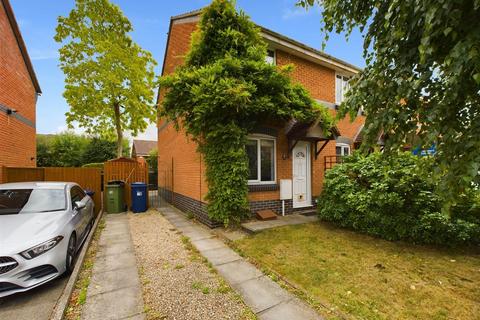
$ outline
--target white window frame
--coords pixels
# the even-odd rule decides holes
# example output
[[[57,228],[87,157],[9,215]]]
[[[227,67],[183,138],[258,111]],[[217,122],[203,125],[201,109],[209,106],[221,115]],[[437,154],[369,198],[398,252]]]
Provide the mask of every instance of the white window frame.
[[[335,75],[335,101],[337,105],[341,104],[344,100],[345,94],[349,89],[350,87],[349,82],[352,77],[348,75],[336,72]],[[337,80],[338,77],[341,77],[341,87],[339,88],[338,89]],[[348,78],[346,88],[344,92],[344,89],[344,78]],[[340,100],[336,99],[338,98],[337,95],[338,90],[341,90],[341,94]]]
[[[266,59],[266,58],[270,56],[268,56],[268,51],[274,52],[273,53],[273,61],[272,65],[277,65],[276,60],[276,50],[272,48],[268,48],[267,51],[267,55],[265,59],[266,62],[269,63]]]
[[[336,156],[346,156],[351,155],[351,146],[349,144],[345,143],[336,143],[336,147],[341,147],[342,149],[342,154],[338,155],[336,153]],[[344,150],[343,148],[347,148],[348,150],[348,155],[345,155],[343,150]]]
[[[276,138],[268,135],[254,134],[256,135],[248,135],[247,140],[257,140],[257,174],[258,180],[248,180],[248,185],[257,185],[272,184],[276,183],[277,171],[277,155]],[[261,181],[261,140],[268,140],[273,141],[273,146],[274,148],[273,153],[274,179],[271,181]]]

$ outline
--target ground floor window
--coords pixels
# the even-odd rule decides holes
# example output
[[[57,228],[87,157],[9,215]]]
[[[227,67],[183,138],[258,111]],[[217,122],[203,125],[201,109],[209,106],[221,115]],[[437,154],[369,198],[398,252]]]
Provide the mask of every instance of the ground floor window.
[[[339,156],[346,156],[350,155],[350,145],[342,143],[337,143],[336,146],[336,155]]]
[[[252,136],[247,139],[246,150],[249,162],[249,175],[248,180],[249,184],[274,183],[276,179],[275,174],[276,161],[275,152],[276,139]]]

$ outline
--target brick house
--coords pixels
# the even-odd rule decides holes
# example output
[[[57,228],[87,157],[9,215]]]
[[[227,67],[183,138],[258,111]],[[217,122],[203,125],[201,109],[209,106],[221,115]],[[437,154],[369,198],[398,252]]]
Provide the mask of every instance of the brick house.
[[[324,171],[334,163],[339,156],[348,155],[361,139],[361,132],[364,122],[364,116],[359,113],[355,120],[344,119],[339,122],[330,137],[324,137],[316,124],[306,128],[295,122],[265,125],[251,132],[246,146],[250,164],[249,193],[250,208],[253,213],[261,209],[270,209],[280,214],[314,209],[316,203],[316,199],[322,190]],[[196,144],[181,131],[177,132],[171,123],[163,119],[158,120],[159,188],[166,200],[183,210],[192,212],[198,219],[210,226],[216,225],[207,218],[204,200],[208,187],[204,177],[205,168],[202,159],[202,155],[196,152]],[[296,67],[292,74],[293,80],[302,84],[310,93],[313,98],[329,108],[334,115],[348,87],[348,80],[361,69],[265,28],[261,28],[262,36],[269,46],[267,62],[278,65],[292,64]],[[174,72],[175,68],[183,63],[183,57],[188,51],[191,37],[200,18],[200,10],[171,17],[162,75]],[[292,195],[285,201],[280,200],[280,189]]]
[[[41,92],[35,73],[10,4],[8,0],[0,0],[0,171],[2,166],[36,167],[36,131],[35,127],[36,117],[36,101]]]

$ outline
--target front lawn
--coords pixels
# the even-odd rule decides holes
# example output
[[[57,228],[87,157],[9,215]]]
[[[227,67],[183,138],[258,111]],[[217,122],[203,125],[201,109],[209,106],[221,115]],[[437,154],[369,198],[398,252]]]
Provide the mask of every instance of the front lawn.
[[[282,276],[290,283],[304,291],[315,303],[321,313],[328,317],[344,316],[348,318],[373,319],[480,319],[480,250],[441,249],[396,242],[391,242],[337,228],[325,223],[314,223],[304,225],[283,227],[266,231],[259,234],[236,241],[234,245],[254,262]]]

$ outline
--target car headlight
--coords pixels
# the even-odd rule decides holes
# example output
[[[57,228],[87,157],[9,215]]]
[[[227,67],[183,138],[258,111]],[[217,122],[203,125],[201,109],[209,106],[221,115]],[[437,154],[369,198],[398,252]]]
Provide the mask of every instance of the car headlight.
[[[20,253],[21,256],[29,260],[34,258],[48,251],[56,246],[63,238],[63,236],[58,236],[54,238],[40,244],[24,251]]]

